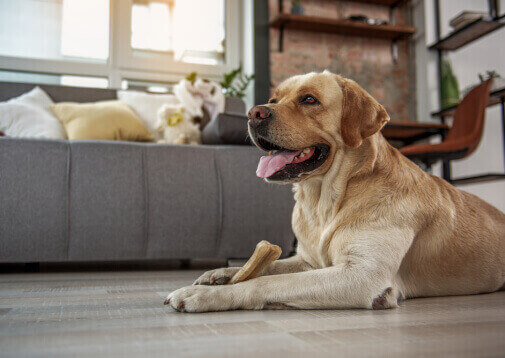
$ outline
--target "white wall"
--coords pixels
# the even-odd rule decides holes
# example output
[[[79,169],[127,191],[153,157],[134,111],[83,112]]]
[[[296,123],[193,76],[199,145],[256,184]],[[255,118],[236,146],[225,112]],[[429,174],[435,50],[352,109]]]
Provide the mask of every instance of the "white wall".
[[[427,50],[427,46],[435,42],[436,36],[433,0],[419,0],[413,2],[413,18],[418,31],[415,38],[417,85],[416,102],[418,121],[433,121],[429,113],[438,109],[438,92],[436,52]],[[458,79],[461,90],[479,81],[477,75],[488,70],[495,70],[505,78],[505,27],[454,52],[447,53],[447,57],[452,62],[453,70]],[[501,109],[499,105],[487,109],[485,127],[482,141],[478,149],[468,158],[452,162],[452,172],[454,178],[483,174],[491,172],[505,172],[503,150],[501,114]],[[472,10],[487,11],[487,0],[440,0],[441,27],[442,37],[450,32],[449,20],[464,10]],[[505,212],[505,180],[487,183],[466,185],[459,185],[460,188],[477,195]],[[500,0],[500,14],[505,10],[505,0]],[[440,165],[434,168],[434,173],[440,175]]]
[[[254,27],[253,18],[254,14],[253,5],[253,0],[242,0],[242,13],[243,19],[241,31],[242,30],[241,44],[242,46],[242,64],[244,73],[248,75],[254,73]],[[254,103],[254,80],[246,91],[246,96],[244,100],[246,104],[247,111]]]

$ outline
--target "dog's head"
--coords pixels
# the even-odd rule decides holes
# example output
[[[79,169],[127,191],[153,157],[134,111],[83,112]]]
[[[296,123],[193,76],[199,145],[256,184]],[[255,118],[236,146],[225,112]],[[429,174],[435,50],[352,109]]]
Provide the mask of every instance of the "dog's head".
[[[331,166],[335,153],[345,148],[359,148],[365,139],[378,132],[389,119],[387,112],[379,103],[355,82],[326,71],[322,73],[313,73],[292,77],[281,84],[275,91],[268,104],[253,107],[248,114],[248,127],[250,136],[255,145],[261,149],[270,152],[270,155],[262,157],[258,166],[257,175],[269,181],[286,182],[297,182],[313,176],[325,174]]]

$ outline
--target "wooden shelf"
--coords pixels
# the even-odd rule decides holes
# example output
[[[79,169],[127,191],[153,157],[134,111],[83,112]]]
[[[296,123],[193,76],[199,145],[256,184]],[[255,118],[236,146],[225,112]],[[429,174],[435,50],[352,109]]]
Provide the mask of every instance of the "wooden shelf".
[[[344,35],[395,40],[407,39],[415,33],[415,28],[402,25],[371,25],[360,22],[341,19],[335,19],[301,15],[285,14],[278,14],[269,26],[274,28],[300,30],[318,32],[332,33]]]
[[[386,6],[391,7],[396,7],[402,5],[407,2],[409,1],[407,0],[344,0],[342,1],[355,2],[364,3],[369,4]]]
[[[505,97],[505,88],[498,88],[496,89],[491,91],[489,97],[489,98],[487,106],[492,106],[501,103],[501,102]],[[452,117],[458,105],[454,105],[445,109],[430,113],[432,117]]]
[[[448,35],[429,47],[431,49],[454,51],[504,26],[505,24],[503,15],[498,18],[494,19],[487,17],[476,20],[452,32]]]

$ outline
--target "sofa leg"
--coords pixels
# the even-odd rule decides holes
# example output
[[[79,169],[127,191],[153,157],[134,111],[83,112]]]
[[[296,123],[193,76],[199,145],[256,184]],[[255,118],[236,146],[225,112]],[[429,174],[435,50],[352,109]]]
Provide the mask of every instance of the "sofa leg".
[[[40,263],[38,262],[30,262],[24,264],[24,271],[28,273],[33,273],[40,272]]]
[[[190,267],[190,259],[181,259],[180,262],[180,268],[183,269],[189,269]]]

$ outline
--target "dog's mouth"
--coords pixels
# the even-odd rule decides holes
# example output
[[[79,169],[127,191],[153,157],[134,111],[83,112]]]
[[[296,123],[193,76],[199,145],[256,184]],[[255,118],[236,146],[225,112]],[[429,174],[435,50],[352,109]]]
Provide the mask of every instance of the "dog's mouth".
[[[258,177],[266,179],[270,181],[283,181],[296,179],[315,170],[323,164],[328,157],[330,151],[330,147],[323,143],[297,150],[292,150],[284,148],[261,137],[257,137],[255,141],[259,148],[269,152],[269,155],[261,157],[256,173]]]

